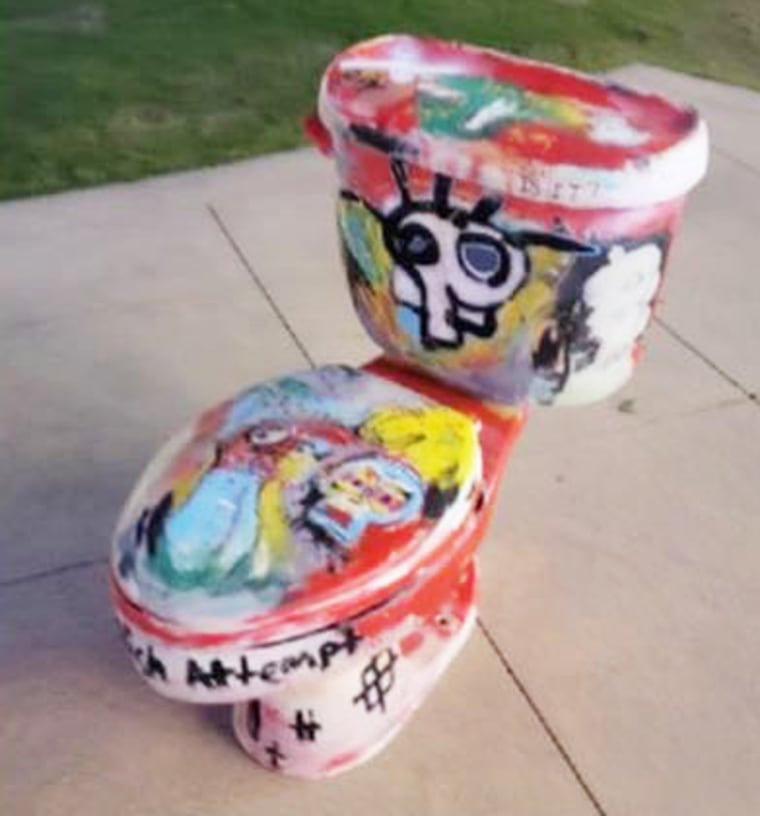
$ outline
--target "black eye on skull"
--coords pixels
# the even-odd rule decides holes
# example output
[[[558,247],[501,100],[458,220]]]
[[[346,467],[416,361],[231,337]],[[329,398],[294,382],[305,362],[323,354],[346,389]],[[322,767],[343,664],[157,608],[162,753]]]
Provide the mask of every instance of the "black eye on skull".
[[[460,264],[466,275],[477,282],[484,283],[491,287],[499,286],[505,282],[510,274],[511,266],[510,255],[502,242],[495,238],[481,233],[473,232],[469,233],[465,232],[460,235],[457,241],[457,256]]]
[[[402,263],[406,263],[414,265],[431,265],[437,263],[440,259],[440,251],[436,238],[428,228],[418,223],[410,223],[401,227],[393,239],[393,246],[397,260]]]

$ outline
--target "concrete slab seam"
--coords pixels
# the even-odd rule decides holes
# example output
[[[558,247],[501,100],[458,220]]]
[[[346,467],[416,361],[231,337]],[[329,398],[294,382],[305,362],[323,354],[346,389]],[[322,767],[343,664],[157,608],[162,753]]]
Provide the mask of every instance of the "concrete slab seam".
[[[608,816],[606,811],[586,780],[568,750],[564,745],[524,683],[520,678],[502,650],[493,637],[480,616],[477,622],[478,626],[503,667],[538,722],[540,726],[562,759],[590,802],[598,816]]]
[[[222,234],[253,282],[259,290],[282,325],[312,369],[316,367],[315,362],[283,312],[259,276],[216,209],[212,204],[207,204],[207,209]]]

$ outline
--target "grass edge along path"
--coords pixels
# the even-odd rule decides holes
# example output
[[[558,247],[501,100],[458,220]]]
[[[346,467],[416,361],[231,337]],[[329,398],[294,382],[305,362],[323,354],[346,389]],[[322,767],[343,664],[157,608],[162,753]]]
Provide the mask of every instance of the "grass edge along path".
[[[590,71],[601,71],[637,60],[760,89],[760,2],[749,0],[528,0],[383,0],[171,0],[5,0],[0,19],[0,193],[3,200],[231,161],[304,144],[300,118],[313,107],[319,76],[332,55],[353,42],[388,31],[405,31],[473,42]]]

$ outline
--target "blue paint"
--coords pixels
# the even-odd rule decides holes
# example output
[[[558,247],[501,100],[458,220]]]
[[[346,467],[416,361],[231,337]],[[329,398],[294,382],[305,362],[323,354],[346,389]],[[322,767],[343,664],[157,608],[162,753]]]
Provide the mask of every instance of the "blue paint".
[[[188,589],[204,584],[212,586],[240,566],[241,562],[252,557],[258,531],[258,496],[261,485],[260,477],[251,473],[221,468],[216,468],[207,473],[184,504],[170,513],[160,537],[154,566],[168,586],[178,589]]]
[[[398,305],[396,313],[396,317],[397,323],[401,330],[410,337],[419,348],[422,348],[421,343],[421,332],[420,317],[418,313],[410,307],[403,305]]]

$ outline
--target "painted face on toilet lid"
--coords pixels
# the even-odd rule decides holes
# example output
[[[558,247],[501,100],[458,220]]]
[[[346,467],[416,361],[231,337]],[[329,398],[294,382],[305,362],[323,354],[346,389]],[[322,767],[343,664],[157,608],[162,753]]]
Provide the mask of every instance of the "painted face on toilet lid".
[[[220,630],[264,616],[315,606],[321,597],[337,599],[380,592],[400,565],[428,557],[465,520],[481,478],[477,420],[374,375],[342,367],[328,367],[262,384],[205,413],[194,425],[173,439],[148,467],[123,511],[113,543],[112,574],[117,585],[130,601],[154,616],[189,629]]]

